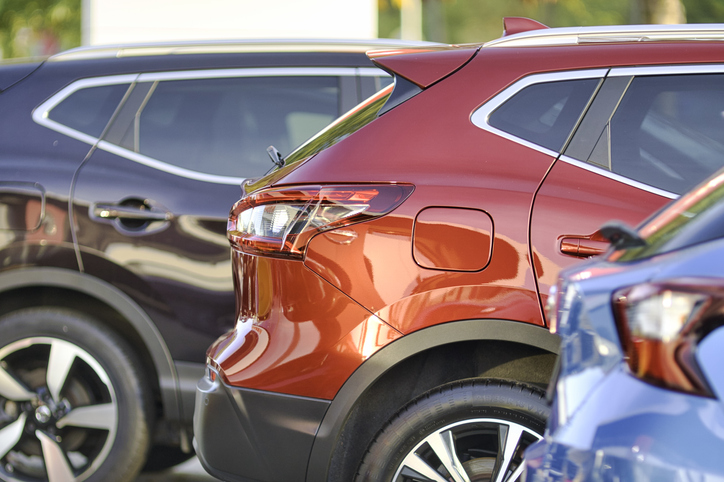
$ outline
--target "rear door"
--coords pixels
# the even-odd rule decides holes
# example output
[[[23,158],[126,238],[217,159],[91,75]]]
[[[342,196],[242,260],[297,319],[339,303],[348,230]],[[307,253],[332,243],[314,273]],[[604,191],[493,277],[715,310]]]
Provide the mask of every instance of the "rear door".
[[[531,243],[536,275],[543,301],[559,270],[609,247],[598,231],[602,224],[615,218],[634,226],[671,200],[690,189],[724,165],[724,69],[720,66],[644,67],[611,69],[563,155],[552,167],[536,196],[531,216]]]

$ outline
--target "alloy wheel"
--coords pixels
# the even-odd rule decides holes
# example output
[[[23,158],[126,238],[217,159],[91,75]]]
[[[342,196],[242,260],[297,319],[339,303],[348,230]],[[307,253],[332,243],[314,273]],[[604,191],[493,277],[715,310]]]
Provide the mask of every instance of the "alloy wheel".
[[[524,451],[529,445],[542,438],[539,434],[524,426],[509,421],[489,418],[482,418],[462,421],[448,425],[427,436],[407,454],[398,468],[392,480],[396,482],[513,482],[519,478],[523,469],[522,460]]]
[[[53,482],[82,481],[96,470],[106,459],[116,436],[118,421],[118,403],[109,376],[97,360],[79,346],[62,339],[49,337],[32,337],[16,341],[0,349],[0,478],[9,481],[46,481]]]

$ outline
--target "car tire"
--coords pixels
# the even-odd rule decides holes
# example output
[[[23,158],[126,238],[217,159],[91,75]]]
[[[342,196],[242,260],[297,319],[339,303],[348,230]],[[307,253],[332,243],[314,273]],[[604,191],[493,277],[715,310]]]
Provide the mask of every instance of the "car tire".
[[[126,482],[133,480],[142,468],[148,451],[151,420],[151,393],[144,378],[142,366],[125,340],[96,320],[77,312],[61,308],[33,308],[13,312],[0,318],[0,459],[0,479],[7,481],[82,481]]]
[[[364,457],[357,474],[356,482],[464,481],[516,480],[522,471],[522,459],[525,448],[542,437],[549,410],[542,390],[519,383],[494,380],[470,379],[444,385],[430,391],[410,403],[394,416],[376,436]],[[498,478],[501,469],[505,471],[505,477]],[[467,478],[454,472],[466,472]]]

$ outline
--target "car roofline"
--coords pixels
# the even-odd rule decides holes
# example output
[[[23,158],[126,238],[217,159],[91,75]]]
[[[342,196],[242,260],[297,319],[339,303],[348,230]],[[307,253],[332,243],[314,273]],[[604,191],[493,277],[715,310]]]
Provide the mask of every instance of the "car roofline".
[[[109,45],[79,47],[53,55],[47,60],[52,61],[83,60],[88,59],[197,54],[226,54],[268,52],[336,52],[340,53],[351,52],[364,53],[369,50],[390,48],[439,46],[439,43],[420,41],[408,41],[396,39],[243,39],[237,40],[229,39],[228,40],[186,41]]]
[[[600,43],[667,41],[724,41],[724,24],[684,24],[682,25],[624,25],[581,27],[566,27],[532,30],[502,37],[483,44],[484,48],[499,47],[518,47],[555,46]]]

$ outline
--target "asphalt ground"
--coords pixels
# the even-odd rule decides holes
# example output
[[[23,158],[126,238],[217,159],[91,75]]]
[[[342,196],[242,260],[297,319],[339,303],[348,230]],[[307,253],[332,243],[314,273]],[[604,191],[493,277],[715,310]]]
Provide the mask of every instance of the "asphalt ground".
[[[141,474],[136,480],[136,482],[218,482],[218,480],[205,471],[196,457],[193,458],[184,463],[163,472]]]

